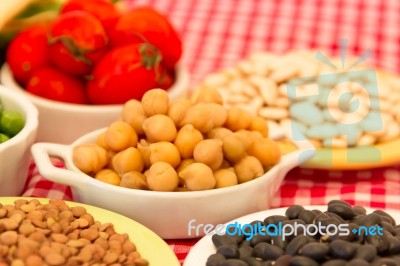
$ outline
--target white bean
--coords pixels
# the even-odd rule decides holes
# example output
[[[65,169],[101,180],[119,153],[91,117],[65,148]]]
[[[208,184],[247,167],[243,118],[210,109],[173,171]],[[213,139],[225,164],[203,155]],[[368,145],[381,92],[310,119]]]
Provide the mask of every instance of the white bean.
[[[289,112],[288,110],[284,108],[272,107],[264,107],[259,110],[259,115],[267,119],[276,120],[281,120],[286,118],[289,117]]]

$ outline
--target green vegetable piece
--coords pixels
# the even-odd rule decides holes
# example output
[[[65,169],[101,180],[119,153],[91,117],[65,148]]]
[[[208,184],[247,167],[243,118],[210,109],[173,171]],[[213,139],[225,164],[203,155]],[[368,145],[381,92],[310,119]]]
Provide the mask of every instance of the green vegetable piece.
[[[4,110],[0,115],[0,131],[10,137],[14,136],[21,131],[24,126],[25,122],[23,117],[20,113],[13,111]]]
[[[0,143],[2,143],[10,139],[9,138],[7,135],[6,135],[2,133],[0,133]]]

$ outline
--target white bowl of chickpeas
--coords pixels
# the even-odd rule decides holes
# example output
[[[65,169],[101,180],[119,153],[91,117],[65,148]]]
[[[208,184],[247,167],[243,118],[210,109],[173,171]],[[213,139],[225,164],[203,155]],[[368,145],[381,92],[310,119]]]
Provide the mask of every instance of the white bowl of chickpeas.
[[[105,127],[117,118],[121,112],[123,104],[93,105],[95,104],[76,104],[57,101],[38,96],[28,92],[24,88],[20,86],[14,78],[8,65],[4,64],[0,70],[0,82],[9,89],[16,91],[29,99],[39,111],[39,125],[36,142],[52,142],[56,143],[69,144],[84,134],[92,131],[101,127]],[[176,98],[182,96],[186,92],[189,82],[189,74],[185,66],[179,63],[176,68],[176,76],[174,82],[168,90],[167,90],[171,98]]]
[[[189,223],[200,225],[224,223],[236,217],[268,208],[271,200],[289,170],[303,163],[312,157],[315,151],[308,141],[294,142],[298,150],[282,156],[278,143],[271,138],[282,136],[282,132],[269,132],[266,121],[243,110],[235,108],[228,109],[222,106],[222,99],[218,92],[211,89],[195,91],[190,97],[171,100],[164,90],[155,89],[146,93],[141,100],[131,100],[124,105],[120,119],[103,128],[84,135],[70,145],[46,143],[36,143],[32,148],[32,153],[40,173],[45,177],[55,182],[71,186],[75,200],[117,212],[133,219],[145,225],[165,239],[192,238],[203,236],[204,232],[191,232],[188,228]],[[57,168],[51,165],[50,156],[61,157],[65,162],[65,169]]]

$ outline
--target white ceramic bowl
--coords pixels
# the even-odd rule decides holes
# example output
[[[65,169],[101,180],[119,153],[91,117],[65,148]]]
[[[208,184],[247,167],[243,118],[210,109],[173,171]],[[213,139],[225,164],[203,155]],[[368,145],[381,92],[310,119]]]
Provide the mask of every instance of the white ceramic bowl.
[[[0,144],[0,196],[19,196],[25,184],[31,156],[30,150],[31,146],[34,142],[37,133],[38,125],[38,112],[34,105],[25,97],[23,97],[18,93],[2,86],[0,86],[0,100],[5,110],[17,111],[22,114],[25,120],[24,128],[16,135],[5,142]]]
[[[85,143],[95,143],[97,136],[106,129],[104,128],[90,133],[83,136],[70,145],[66,145],[46,143],[37,143],[32,146],[32,153],[40,174],[54,182],[71,186],[74,198],[77,201],[107,209],[122,214],[135,220],[149,228],[165,239],[172,239],[193,238],[198,236],[188,233],[188,223],[195,218],[195,224],[219,224],[250,213],[267,209],[271,201],[281,184],[286,174],[289,170],[310,159],[315,153],[314,147],[307,141],[295,142],[299,149],[292,153],[283,156],[280,162],[261,177],[246,183],[230,187],[205,191],[187,192],[160,192],[130,189],[111,185],[97,180],[81,172],[73,163],[72,156],[74,146]],[[66,169],[55,168],[51,163],[49,156],[61,157],[65,162]]]
[[[39,127],[36,142],[52,142],[56,143],[69,144],[82,135],[99,128],[106,127],[120,116],[123,105],[82,105],[66,103],[50,100],[28,93],[15,81],[11,72],[7,64],[4,64],[0,71],[0,81],[3,85],[20,93],[28,97],[37,108],[39,112]],[[182,65],[177,65],[176,78],[174,85],[168,90],[171,100],[184,94],[189,84],[189,75],[187,71]]]

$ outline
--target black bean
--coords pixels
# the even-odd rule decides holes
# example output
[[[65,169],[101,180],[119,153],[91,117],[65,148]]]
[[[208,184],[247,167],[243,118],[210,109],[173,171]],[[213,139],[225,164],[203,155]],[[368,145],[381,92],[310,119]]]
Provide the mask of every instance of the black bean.
[[[269,259],[275,260],[280,256],[284,254],[284,253],[283,249],[280,248],[267,243],[258,243],[253,249],[252,257],[253,256],[260,258],[264,260],[271,260]]]
[[[329,201],[327,205],[328,205],[328,207],[331,205],[336,204],[340,204],[345,205],[349,207],[352,207],[351,204],[348,203],[348,202],[341,200],[332,200],[330,201]]]
[[[215,234],[213,235],[212,236],[212,241],[215,247],[218,248],[219,246],[226,245],[236,245],[237,243],[234,238],[232,238],[228,235],[223,235]]]
[[[312,224],[317,216],[318,215],[313,212],[309,210],[303,210],[299,215],[299,217],[298,218],[302,220],[307,224]]]
[[[366,236],[366,242],[376,247],[378,254],[380,254],[380,255],[387,251],[389,248],[389,242],[387,232],[383,232],[384,235],[383,236],[379,235],[370,235]]]
[[[328,212],[331,212],[336,214],[343,218],[345,220],[351,220],[355,215],[354,211],[353,211],[352,207],[343,204],[335,203],[334,204],[328,205]]]
[[[302,256],[295,256],[291,258],[290,266],[318,266],[319,264],[315,261],[312,259],[308,257]]]
[[[322,266],[346,266],[347,262],[346,260],[337,259],[333,259],[323,263],[323,264],[320,265]]]
[[[249,257],[245,258],[242,258],[242,261],[246,262],[248,266],[261,266],[261,265],[263,261],[258,259],[254,257]]]
[[[361,259],[354,259],[350,261],[345,265],[348,266],[367,266],[371,265],[366,261]]]
[[[246,236],[240,232],[240,230],[234,226],[232,227],[227,227],[226,230],[227,235],[231,238],[234,239],[237,244],[239,244],[243,241],[244,241]],[[241,233],[238,233],[239,232]],[[229,233],[231,234],[228,234]]]
[[[266,243],[271,243],[271,236],[268,234],[264,235],[266,236],[262,235],[256,235],[250,240],[249,241],[250,246],[253,247],[259,243],[265,242]]]
[[[382,221],[381,216],[375,213],[371,213],[363,217],[359,220],[358,221],[358,225],[360,225],[368,227],[379,224]]]
[[[212,254],[212,255],[208,257],[206,264],[206,266],[218,266],[220,262],[224,261],[225,259],[226,261],[226,258],[220,254]]]
[[[340,223],[342,223],[346,222],[342,217],[335,213],[327,211],[328,212],[325,212],[329,217],[334,218]]]
[[[363,206],[355,206],[354,205],[353,210],[356,215],[366,215],[367,211],[366,210]]]
[[[357,248],[356,252],[355,253],[354,258],[357,258],[362,259],[368,262],[370,262],[375,259],[377,255],[377,251],[376,247],[370,244],[364,244]]]
[[[337,239],[339,240],[335,240],[330,243],[331,255],[335,258],[343,259],[346,260],[350,260],[354,255],[356,250],[356,246],[353,244],[349,242],[343,240]]]
[[[392,224],[388,222],[384,221],[381,221],[380,225],[383,229],[384,230],[385,230],[392,234],[392,235],[396,235],[395,229],[394,228]]]
[[[239,248],[239,258],[242,259],[248,257],[250,257],[252,254],[253,248],[249,245],[244,245],[242,244]]]
[[[274,215],[270,216],[264,219],[264,225],[267,226],[270,224],[274,224],[276,225],[280,222],[282,222],[288,220],[289,218],[285,216],[281,215]]]
[[[396,262],[396,265],[400,265],[400,253],[399,255],[391,256],[390,258]]]
[[[317,209],[313,209],[312,211],[316,214],[318,215],[322,213],[323,212]]]
[[[299,215],[304,209],[304,207],[299,205],[292,205],[287,209],[285,213],[286,217],[287,217],[292,220],[293,219],[297,219]]]
[[[336,220],[338,219],[333,218],[328,218],[320,221],[321,225],[325,226],[326,228],[329,225],[334,225],[338,226],[340,223],[340,222]]]
[[[382,210],[376,210],[372,213],[375,213],[381,216],[386,217],[390,219],[390,223],[394,226],[396,225],[395,219],[389,214],[386,212]]]
[[[239,257],[239,250],[237,245],[224,245],[219,247],[218,247],[216,252],[219,254],[223,255],[225,258],[230,259],[234,259]]]
[[[319,222],[326,219],[330,219],[332,218],[325,213],[320,213],[322,214],[318,214],[314,221],[314,225],[315,223],[317,226],[318,222]]]
[[[299,252],[300,255],[309,257],[313,259],[313,260],[320,261],[322,260],[329,254],[330,250],[329,246],[327,244],[315,242],[313,243],[309,243],[302,247]]]
[[[235,259],[230,259],[223,261],[217,266],[247,266],[249,265],[245,262],[241,260]]]
[[[252,222],[249,224],[253,227],[254,225],[259,226],[259,227],[263,225],[263,222],[258,220]],[[244,229],[243,227],[243,231],[247,233],[251,233],[253,229],[250,227],[245,227]]]
[[[271,244],[278,247],[282,249],[285,249],[287,247],[288,241],[285,239],[284,241],[281,236],[273,236],[271,242]]]
[[[263,261],[260,266],[274,266],[275,265],[273,260],[266,260],[268,261]]]
[[[354,229],[358,231],[358,225],[354,223],[349,223],[348,226],[349,234],[347,235],[339,236],[339,240],[340,239],[348,241],[352,241],[357,239],[357,235],[353,233],[353,231]]]
[[[276,260],[273,265],[276,266],[290,266],[290,261],[291,263],[292,256],[285,254],[287,255],[283,255]]]
[[[389,255],[393,255],[400,254],[400,239],[397,237],[388,237],[389,243],[389,247],[387,251],[388,256]]]
[[[396,261],[390,258],[381,258],[379,259],[378,259],[372,262],[370,265],[375,266],[399,266],[396,262]]]
[[[302,235],[297,235],[293,240],[288,243],[285,253],[291,255],[291,256],[295,256],[298,255],[298,251],[305,245],[310,242],[310,238],[308,236]]]
[[[366,214],[359,214],[361,215],[357,215],[354,217],[352,217],[354,218],[350,221],[359,225],[360,224],[360,220],[364,218],[365,216],[366,218]]]

